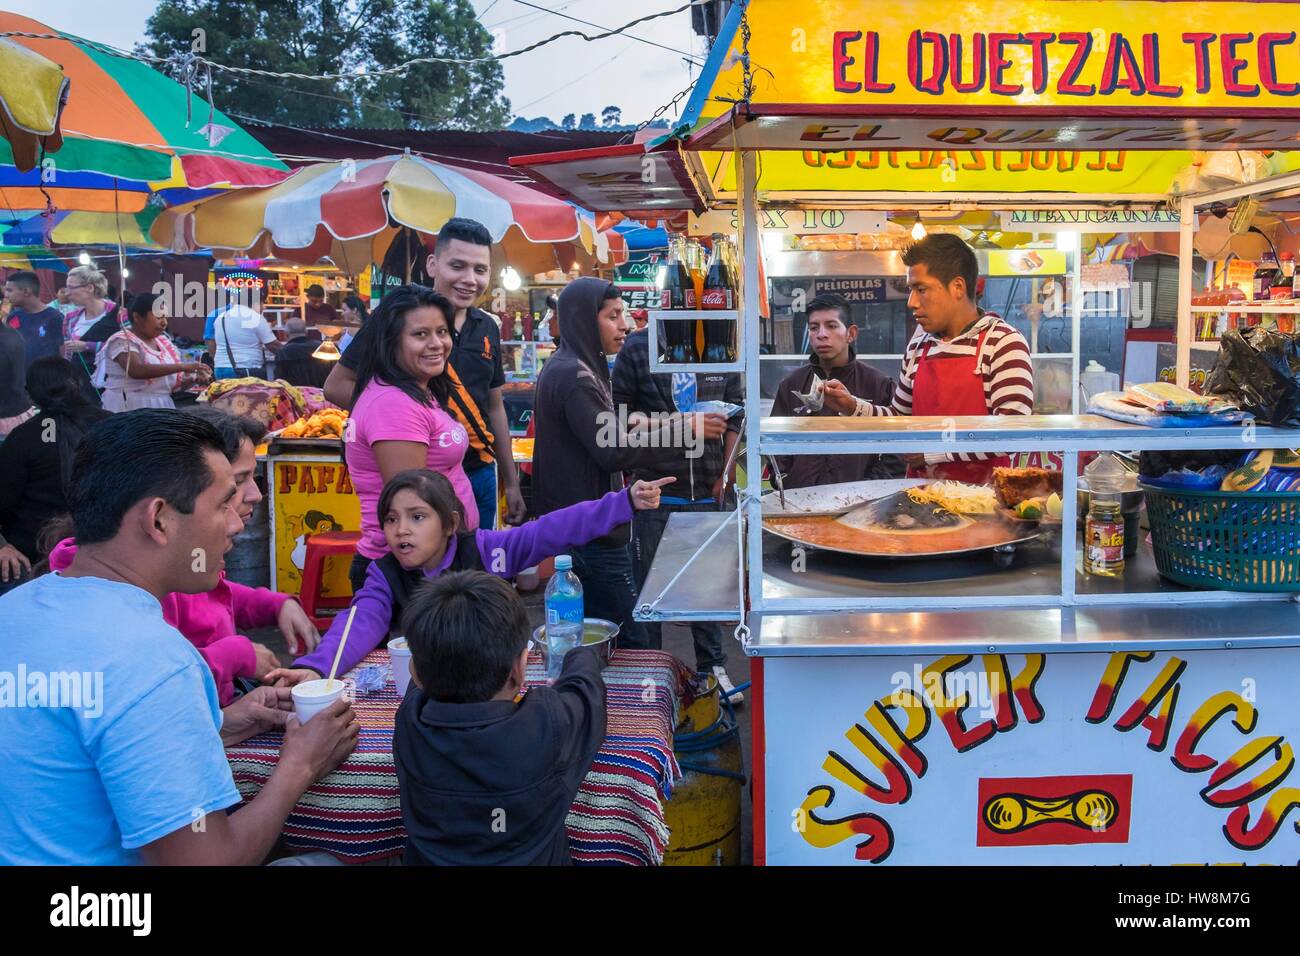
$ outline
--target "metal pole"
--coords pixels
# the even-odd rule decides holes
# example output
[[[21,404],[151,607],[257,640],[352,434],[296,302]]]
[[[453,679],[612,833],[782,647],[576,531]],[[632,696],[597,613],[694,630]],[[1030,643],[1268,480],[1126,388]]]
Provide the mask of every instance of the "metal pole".
[[[1079,384],[1081,359],[1081,330],[1083,310],[1082,267],[1081,235],[1075,234],[1076,238],[1068,255],[1071,307],[1071,413],[1077,415],[1083,411],[1079,408],[1080,390]]]
[[[1178,284],[1176,338],[1176,384],[1181,387],[1188,388],[1190,377],[1190,361],[1193,327],[1193,317],[1191,311],[1191,303],[1193,284],[1193,251],[1195,204],[1191,198],[1182,198],[1179,204],[1180,219]]]
[[[741,254],[743,258],[740,321],[744,323],[744,333],[741,337],[744,351],[746,420],[745,424],[747,489],[746,502],[749,600],[752,613],[761,613],[763,605],[762,586],[761,452],[760,443],[761,422],[759,298],[759,280],[758,257],[761,253],[755,194],[756,153],[746,150],[734,152],[741,207]]]

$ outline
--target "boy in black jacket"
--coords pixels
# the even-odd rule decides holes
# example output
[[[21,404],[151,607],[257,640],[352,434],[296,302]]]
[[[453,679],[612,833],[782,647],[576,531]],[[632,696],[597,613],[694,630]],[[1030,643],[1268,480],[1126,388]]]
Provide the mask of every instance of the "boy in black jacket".
[[[515,702],[524,681],[529,629],[525,607],[509,584],[482,571],[447,573],[421,586],[402,619],[411,654],[412,678],[422,692],[407,694],[395,721],[394,752],[407,838],[407,865],[569,865],[571,860],[564,820],[606,734],[606,694],[595,650],[580,647],[566,654],[561,675],[554,685],[532,687],[520,704]]]

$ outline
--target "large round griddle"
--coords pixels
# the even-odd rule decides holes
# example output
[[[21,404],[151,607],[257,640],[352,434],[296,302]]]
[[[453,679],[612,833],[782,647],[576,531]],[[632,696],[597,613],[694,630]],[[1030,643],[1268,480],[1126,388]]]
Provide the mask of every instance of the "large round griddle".
[[[953,529],[895,532],[850,528],[831,516],[808,517],[805,512],[838,510],[854,503],[874,500],[926,482],[918,479],[905,479],[846,483],[786,491],[786,509],[781,508],[776,491],[763,497],[763,527],[776,536],[807,547],[870,558],[905,559],[947,558],[1016,545],[1036,539],[1040,533],[1036,524],[1009,519],[1000,514],[978,517]]]

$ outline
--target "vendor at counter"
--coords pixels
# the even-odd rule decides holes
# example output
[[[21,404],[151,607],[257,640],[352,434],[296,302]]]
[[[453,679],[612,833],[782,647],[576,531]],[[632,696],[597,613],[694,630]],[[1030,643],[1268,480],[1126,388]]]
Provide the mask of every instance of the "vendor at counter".
[[[857,359],[853,345],[859,334],[848,301],[838,294],[823,294],[814,298],[807,306],[807,331],[812,350],[807,363],[792,372],[779,383],[771,412],[772,416],[832,416],[839,413],[826,402],[817,410],[796,401],[795,394],[807,395],[812,392],[815,378],[844,387],[851,397],[876,405],[887,405],[892,399],[895,384],[888,377]],[[899,456],[865,455],[802,455],[776,457],[776,465],[782,471],[784,488],[796,488],[869,479],[886,479],[901,476],[904,466]]]
[[[338,312],[325,301],[325,290],[320,284],[314,284],[306,289],[306,300],[303,306],[303,318],[308,325],[337,324],[339,317]]]
[[[908,248],[903,256],[910,291],[908,303],[919,325],[904,354],[902,371],[891,404],[873,403],[854,396],[840,381],[827,381],[824,404],[841,414],[863,416],[907,415],[932,416],[1027,415],[1033,413],[1034,387],[1030,350],[1023,336],[1000,316],[980,310],[975,302],[979,267],[974,252],[957,236],[935,233]],[[1009,465],[1007,457],[980,453],[930,453],[906,456],[909,475],[957,480],[980,484],[988,482],[993,467]]]

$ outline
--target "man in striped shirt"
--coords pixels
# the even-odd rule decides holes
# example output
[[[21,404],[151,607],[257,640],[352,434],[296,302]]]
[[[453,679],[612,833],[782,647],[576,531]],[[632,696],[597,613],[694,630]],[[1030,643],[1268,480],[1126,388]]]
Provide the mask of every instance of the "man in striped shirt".
[[[978,264],[975,254],[958,236],[935,233],[910,247],[904,254],[910,293],[908,303],[919,325],[905,352],[902,370],[890,405],[876,405],[854,397],[836,381],[826,382],[825,404],[841,414],[864,416],[891,415],[947,416],[1032,413],[1034,398],[1033,374],[1028,344],[1017,330],[995,314],[981,312],[976,303]],[[1005,457],[982,453],[931,453],[907,456],[910,474],[980,483],[987,482],[993,466],[1009,464]]]

